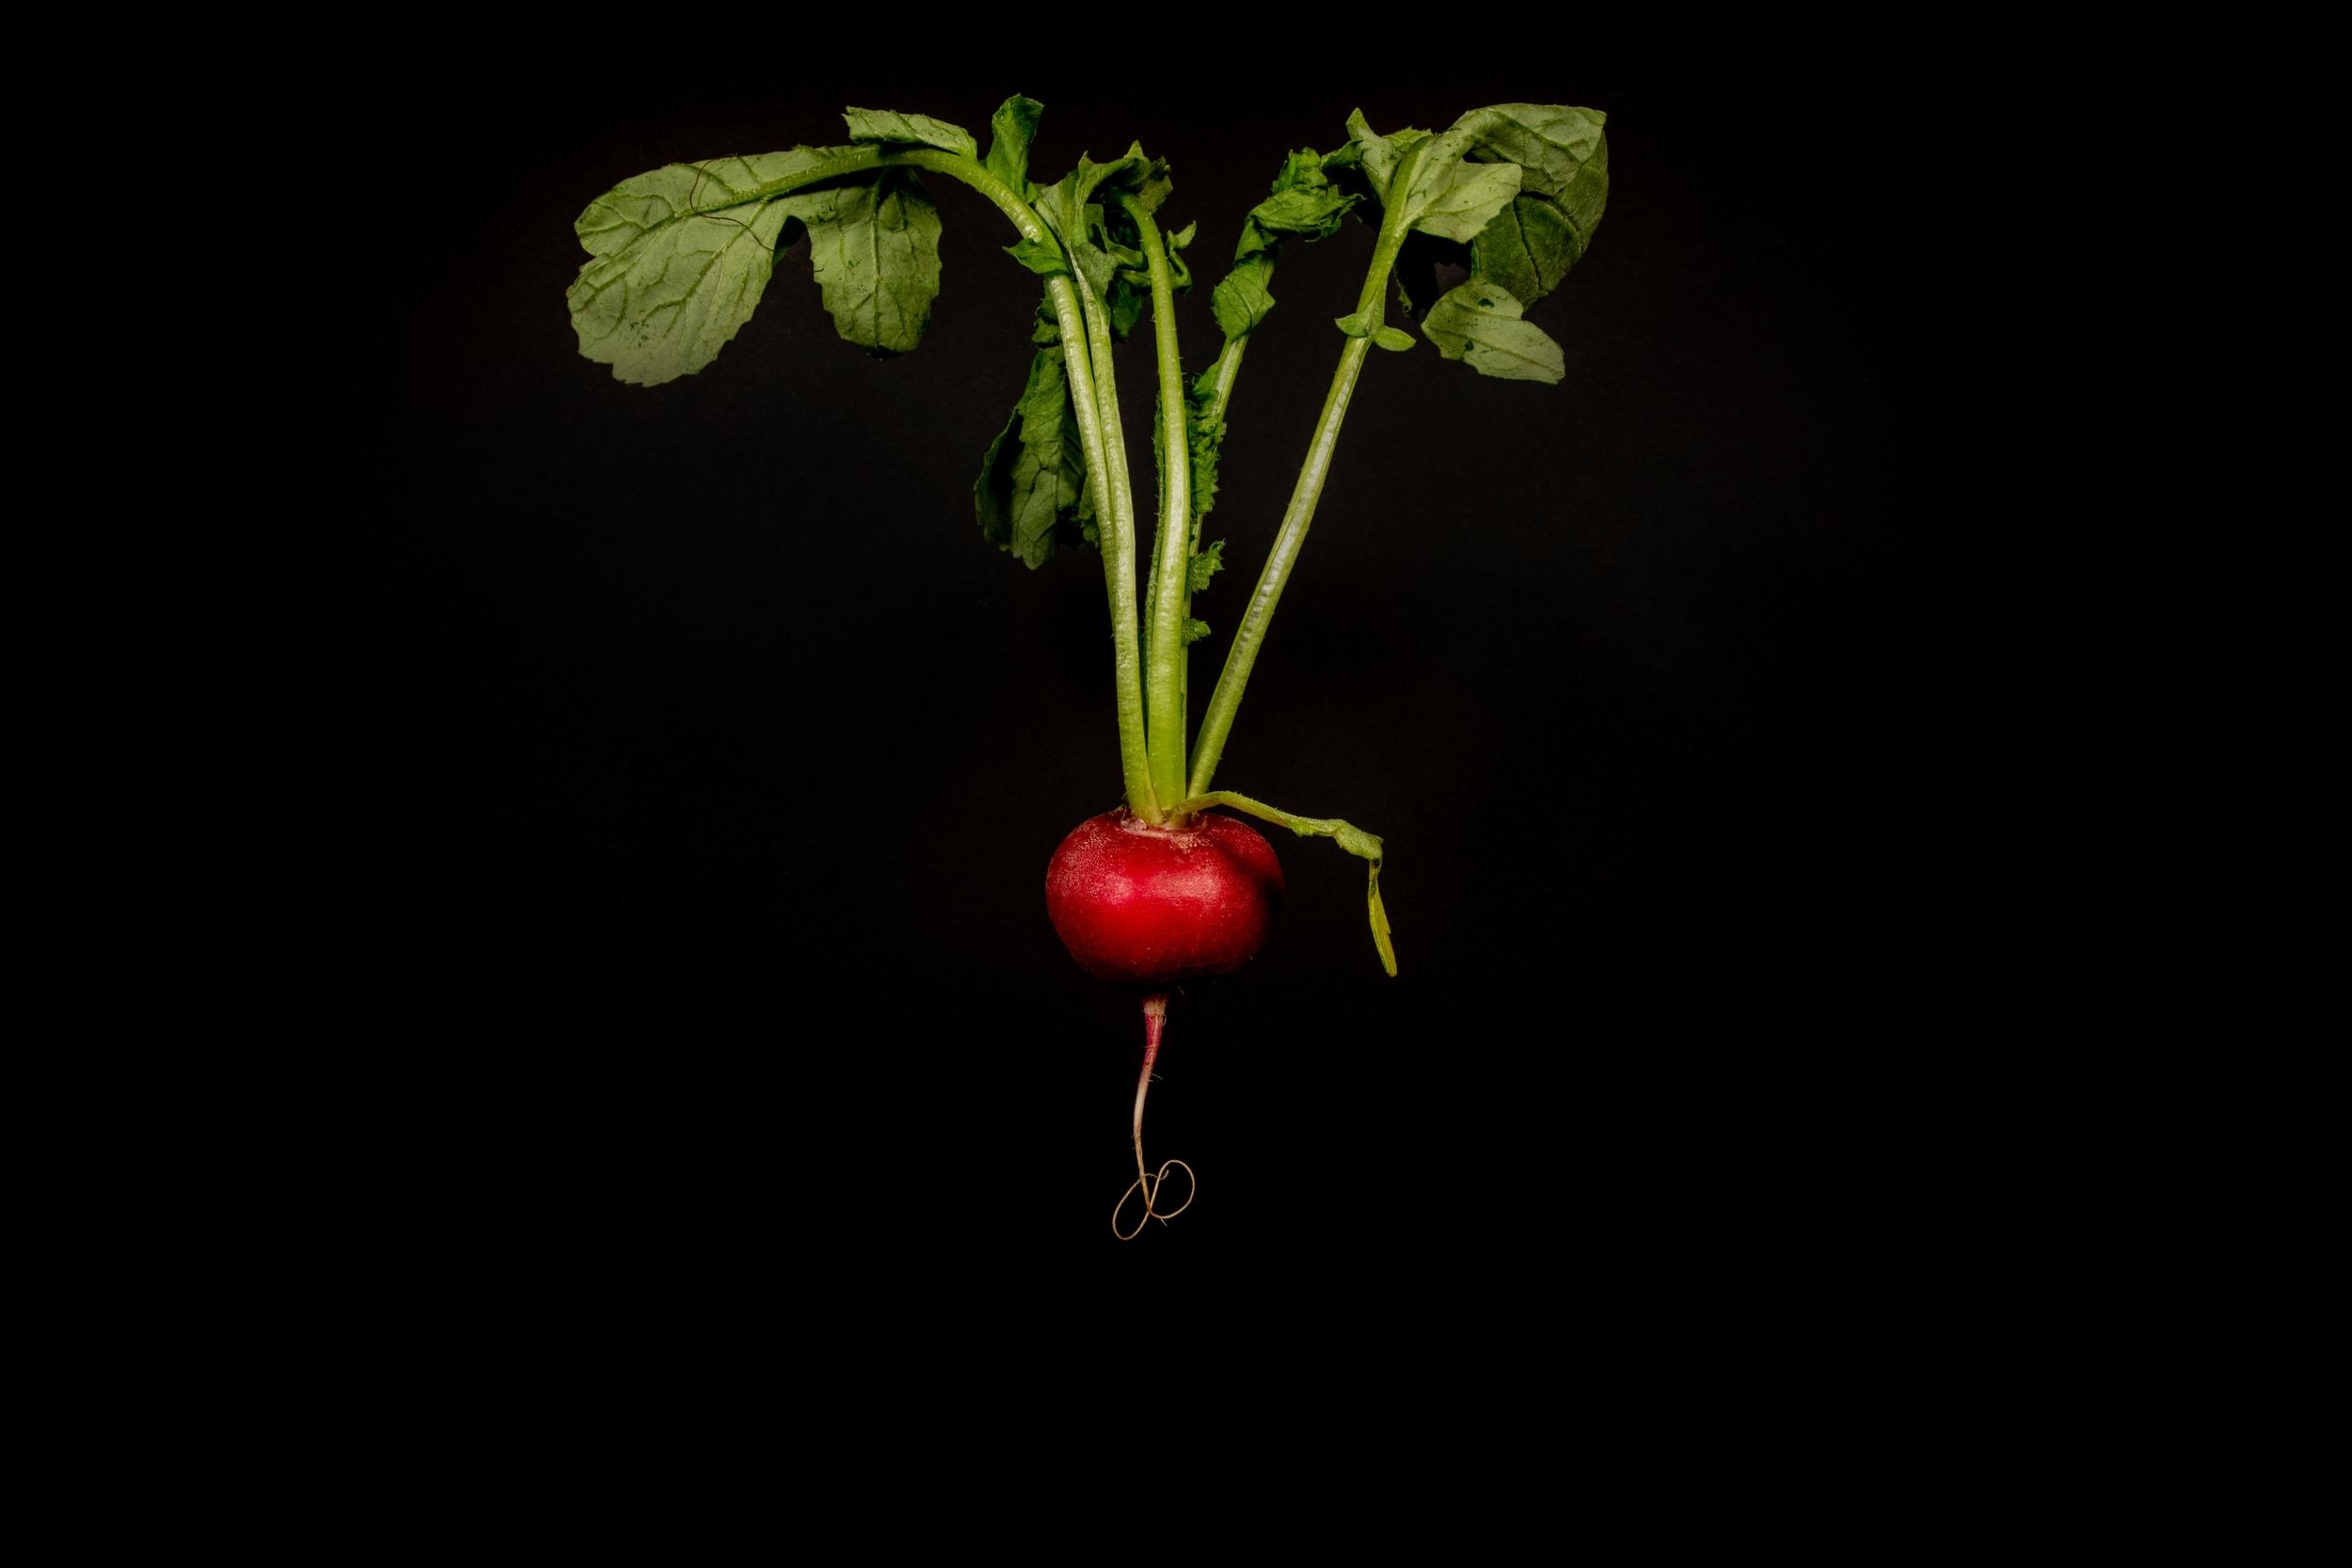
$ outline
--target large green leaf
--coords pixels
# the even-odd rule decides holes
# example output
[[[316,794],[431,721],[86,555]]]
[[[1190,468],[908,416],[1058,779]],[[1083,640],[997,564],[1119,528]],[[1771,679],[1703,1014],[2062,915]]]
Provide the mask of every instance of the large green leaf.
[[[807,224],[811,240],[811,261],[826,305],[842,338],[876,354],[901,354],[917,346],[940,288],[939,215],[911,169],[889,169],[871,182],[813,190],[787,198],[795,215]]]
[[[616,379],[657,386],[709,364],[754,311],[772,273],[773,255],[800,198],[771,194],[798,183],[810,170],[851,150],[834,147],[675,165],[634,177],[588,205],[576,223],[576,233],[592,257],[566,293],[582,355],[612,366]]]
[[[1424,333],[1447,359],[1463,359],[1480,373],[1500,378],[1558,383],[1565,375],[1561,347],[1535,325],[1521,320],[1522,306],[1510,293],[1488,280],[1473,279],[1452,290],[1432,308],[1422,325]]]
[[[1572,106],[1515,103],[1478,108],[1461,118],[1454,128],[1470,135],[1473,158],[1519,166],[1523,189],[1508,209],[1473,240],[1473,275],[1501,284],[1525,305],[1550,292],[1583,255],[1605,209],[1608,190],[1608,162],[1604,113]]]

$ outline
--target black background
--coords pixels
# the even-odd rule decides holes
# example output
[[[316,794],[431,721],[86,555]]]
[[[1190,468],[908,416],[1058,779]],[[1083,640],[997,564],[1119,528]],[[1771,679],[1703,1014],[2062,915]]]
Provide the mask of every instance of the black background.
[[[1060,89],[1031,80],[693,80],[622,95],[515,70],[437,63],[347,118],[353,160],[432,172],[373,214],[366,342],[332,390],[357,425],[342,486],[360,555],[332,702],[348,723],[324,975],[357,1043],[347,1114],[391,1133],[383,1211],[456,1270],[714,1297],[782,1259],[818,1267],[851,1301],[877,1280],[1023,1295],[1048,1271],[1248,1285],[1277,1300],[1439,1280],[1467,1312],[1542,1310],[1561,1263],[1639,1280],[1700,1268],[1768,1291],[1778,1272],[1882,1249],[1935,1180],[1905,1161],[1959,1064],[1944,1037],[1966,993],[1941,938],[1954,921],[1953,715],[1936,657],[1945,459],[1932,450],[1950,266],[1929,224],[1941,166],[1917,97],[1845,80],[1546,71],[1344,90]],[[1379,127],[1440,126],[1482,102],[1574,102],[1609,111],[1613,197],[1589,257],[1532,315],[1566,351],[1561,387],[1486,381],[1424,345],[1369,364],[1312,533],[1239,718],[1218,783],[1384,833],[1402,978],[1382,976],[1365,927],[1359,862],[1274,832],[1291,884],[1282,927],[1251,970],[1176,1000],[1146,1142],[1201,1174],[1194,1210],[1124,1247],[1109,1239],[1140,1037],[1134,1003],[1082,977],[1043,919],[1041,871],[1061,834],[1120,796],[1101,572],[1091,552],[1030,572],[978,540],[968,487],[1024,377],[1034,280],[1001,256],[1002,219],[943,185],[945,288],[919,352],[878,362],[839,341],[796,254],[715,366],[661,388],[628,388],[580,356],[561,296],[581,259],[569,225],[596,194],[657,164],[838,139],[843,103],[923,111],[974,129],[1016,87],[1046,102],[1035,172],[1142,144],[1174,164],[1170,226],[1200,218],[1197,267],[1211,280],[1287,147],[1336,145],[1352,106]],[[1370,246],[1359,226],[1286,257],[1239,388],[1211,533],[1234,564],[1198,603],[1217,634],[1195,653],[1196,714],[1304,451]],[[1141,340],[1119,360],[1129,432],[1143,440],[1152,371]],[[1189,367],[1216,343],[1200,294],[1181,328]]]

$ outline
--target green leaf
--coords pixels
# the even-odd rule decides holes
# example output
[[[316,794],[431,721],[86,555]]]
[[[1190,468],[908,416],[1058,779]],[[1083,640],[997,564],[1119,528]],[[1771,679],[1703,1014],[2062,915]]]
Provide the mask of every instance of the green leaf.
[[[1005,247],[1008,254],[1026,268],[1043,277],[1066,276],[1072,271],[1068,260],[1058,245],[1050,239],[1025,239],[1012,245]]]
[[[1335,319],[1335,324],[1345,336],[1352,338],[1363,338],[1371,336],[1376,330],[1370,312],[1361,310]]]
[[[1044,107],[1035,100],[1017,94],[1007,99],[992,117],[993,140],[985,160],[985,166],[1018,196],[1026,196],[1028,154]]]
[[[1306,234],[1320,240],[1337,231],[1345,214],[1358,198],[1327,184],[1317,188],[1295,187],[1279,191],[1253,209],[1249,216],[1264,232]]]
[[[1149,299],[1148,287],[1138,287],[1123,276],[1111,288],[1108,303],[1109,325],[1115,341],[1124,341],[1140,319]]]
[[[1368,887],[1369,917],[1375,946],[1387,974],[1396,978],[1398,971],[1391,927],[1379,890],[1380,861],[1375,857],[1370,868]]]
[[[1255,260],[1238,266],[1212,291],[1211,309],[1224,336],[1229,339],[1243,338],[1258,326],[1274,307],[1275,301],[1262,280],[1266,268]]]
[[[977,144],[968,131],[924,115],[850,108],[843,113],[852,142],[916,145],[939,148],[970,158],[978,158]]]
[[[619,380],[648,386],[661,384],[707,366],[752,315],[772,273],[774,253],[793,217],[793,197],[773,195],[849,149],[801,149],[780,153],[668,166],[634,177],[588,205],[574,227],[590,257],[566,293],[582,355],[610,366]]]
[[[1178,293],[1187,293],[1193,286],[1193,273],[1182,252],[1189,246],[1197,236],[1198,223],[1196,219],[1178,232],[1164,235],[1164,246],[1170,273],[1172,290]]]
[[[1183,629],[1183,641],[1187,644],[1202,640],[1211,635],[1212,628],[1208,623],[1202,620],[1188,617],[1184,622]]]
[[[1470,111],[1455,125],[1472,136],[1472,157],[1519,165],[1523,178],[1522,194],[1473,240],[1472,276],[1499,283],[1526,305],[1550,292],[1583,254],[1605,210],[1608,187],[1608,161],[1602,112],[1562,105],[1501,104]]]
[[[812,265],[840,336],[874,354],[910,353],[919,341],[940,287],[938,246],[941,226],[937,212],[910,169],[890,169],[872,182],[808,191],[787,198],[810,230]]]
[[[1544,296],[1558,285],[1581,251],[1581,245],[1560,211],[1541,197],[1522,196],[1497,216],[1472,242],[1470,269],[1474,277],[1495,282],[1526,305]]]
[[[1359,110],[1350,112],[1346,121],[1361,166],[1384,206],[1391,194],[1389,189],[1405,153],[1431,135],[1429,132],[1409,128],[1384,136],[1373,132]]]
[[[1188,562],[1188,586],[1191,592],[1198,593],[1207,589],[1214,575],[1223,567],[1222,553],[1225,542],[1220,539],[1191,557]]]
[[[1407,200],[1408,223],[1419,231],[1459,242],[1470,241],[1518,195],[1522,173],[1517,165],[1472,163],[1464,160],[1469,139],[1465,133],[1450,132],[1432,142],[1423,156]]]
[[[1298,149],[1286,155],[1284,165],[1270,187],[1277,195],[1295,189],[1319,189],[1330,184],[1326,169],[1331,161],[1311,149]]]
[[[1373,340],[1376,346],[1391,352],[1402,352],[1411,349],[1414,341],[1408,333],[1397,327],[1383,325],[1372,334]]]
[[[1167,160],[1152,158],[1146,154],[1138,142],[1132,142],[1129,150],[1114,167],[1120,168],[1120,174],[1104,181],[1105,186],[1129,192],[1141,212],[1147,215],[1156,214],[1172,191],[1173,187]]]
[[[1568,211],[1582,211],[1597,198],[1605,203],[1606,175],[1605,113],[1572,106],[1515,103],[1484,107],[1467,112],[1454,125],[1469,134],[1477,154],[1490,161],[1515,163],[1523,168],[1526,188]],[[1592,216],[1597,222],[1598,206],[1592,206]]]
[[[1454,288],[1430,309],[1422,329],[1446,358],[1466,360],[1475,370],[1487,376],[1557,383],[1565,377],[1564,360],[1559,345],[1534,324],[1521,320],[1522,306],[1509,292],[1487,280],[1472,279]]]
[[[1078,166],[1051,187],[1041,188],[1033,206],[1073,253],[1073,239],[1086,239],[1091,228],[1099,227],[1099,214],[1090,223],[1087,210],[1102,187],[1132,189],[1150,176],[1153,166],[1137,147],[1132,147],[1127,154],[1109,163],[1098,164],[1082,154]]]
[[[990,447],[974,489],[976,511],[984,537],[1036,568],[1052,556],[1057,543],[1071,546],[1083,534],[1079,525],[1085,474],[1083,454],[1070,396],[1061,349],[1042,349],[1033,356],[1028,380],[1011,417]]]

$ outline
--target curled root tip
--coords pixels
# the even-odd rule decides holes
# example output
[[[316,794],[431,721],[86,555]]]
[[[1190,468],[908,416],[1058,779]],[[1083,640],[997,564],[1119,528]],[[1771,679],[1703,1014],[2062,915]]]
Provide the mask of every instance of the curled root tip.
[[[1120,1241],[1131,1240],[1141,1233],[1149,1220],[1157,1219],[1164,1224],[1188,1208],[1197,1195],[1197,1178],[1188,1164],[1180,1160],[1170,1160],[1164,1163],[1155,1175],[1141,1175],[1126,1188],[1115,1207],[1111,1221],[1114,1236]],[[1157,1203],[1170,1170],[1181,1170],[1186,1179],[1184,1201],[1173,1209],[1160,1210]],[[1120,1218],[1128,1201],[1140,1190],[1143,1196],[1143,1209],[1133,1228],[1121,1230]]]

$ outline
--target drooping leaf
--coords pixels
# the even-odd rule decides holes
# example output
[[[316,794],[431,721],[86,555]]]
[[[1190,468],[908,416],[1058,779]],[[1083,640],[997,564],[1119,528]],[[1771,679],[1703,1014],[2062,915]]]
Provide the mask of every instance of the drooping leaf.
[[[941,284],[938,247],[941,226],[937,211],[910,169],[888,169],[873,182],[807,191],[788,198],[811,233],[811,263],[840,336],[873,354],[901,354],[918,345]]]
[[[1565,365],[1560,346],[1538,327],[1521,319],[1522,306],[1511,293],[1489,280],[1473,279],[1452,290],[1430,309],[1422,329],[1446,358],[1466,360],[1475,371],[1489,376],[1556,383],[1565,377]]]
[[[1470,133],[1476,155],[1490,161],[1515,163],[1523,168],[1526,187],[1568,211],[1580,211],[1598,198],[1605,202],[1606,177],[1605,113],[1571,106],[1515,103],[1486,106],[1467,112],[1454,127]]]
[[[1041,349],[1033,357],[1028,379],[1010,419],[990,447],[974,489],[976,510],[983,536],[1035,568],[1050,558],[1057,545],[1073,546],[1084,534],[1079,523],[1085,477],[1084,461],[1060,348]]]
[[[1581,243],[1560,210],[1541,196],[1522,195],[1487,225],[1472,242],[1470,264],[1474,276],[1496,282],[1525,304],[1540,298],[1558,285],[1581,251]]]
[[[1472,158],[1518,164],[1523,173],[1523,192],[1473,242],[1472,273],[1506,287],[1525,305],[1549,292],[1582,256],[1605,210],[1609,182],[1604,113],[1571,106],[1514,103],[1473,109],[1455,123],[1472,136]]]
[[[843,112],[852,142],[915,145],[938,148],[971,158],[977,158],[977,146],[968,131],[924,115],[850,108]]]
[[[1044,107],[1036,101],[1018,94],[1008,98],[992,117],[993,140],[985,160],[985,166],[1018,196],[1027,195],[1027,166],[1030,149]]]
[[[615,378],[642,385],[659,385],[706,367],[751,316],[772,273],[774,253],[795,214],[785,192],[820,166],[852,150],[802,148],[780,153],[672,166],[634,177],[588,205],[574,227],[591,258],[566,293],[582,355],[612,366]]]
[[[1380,862],[1375,858],[1370,867],[1368,882],[1369,917],[1376,949],[1387,975],[1397,977],[1398,968],[1392,940],[1392,933],[1379,889]]]

